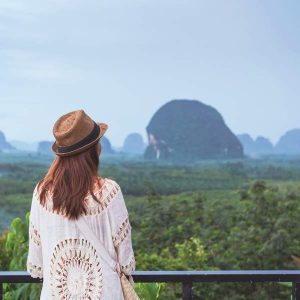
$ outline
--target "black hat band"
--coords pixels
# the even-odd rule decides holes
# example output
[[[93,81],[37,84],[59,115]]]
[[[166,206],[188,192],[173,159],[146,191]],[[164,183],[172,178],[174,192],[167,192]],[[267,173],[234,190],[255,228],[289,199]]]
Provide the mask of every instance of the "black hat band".
[[[57,152],[60,153],[67,153],[78,149],[84,146],[89,144],[95,140],[98,136],[100,132],[100,127],[94,121],[94,125],[93,129],[88,136],[87,136],[80,141],[72,145],[68,146],[57,146]]]

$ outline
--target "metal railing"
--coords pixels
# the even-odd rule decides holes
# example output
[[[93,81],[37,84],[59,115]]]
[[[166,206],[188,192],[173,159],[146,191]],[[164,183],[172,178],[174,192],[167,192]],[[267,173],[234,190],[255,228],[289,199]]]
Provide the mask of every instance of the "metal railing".
[[[173,282],[182,283],[182,300],[193,300],[192,287],[194,282],[204,282],[208,283],[213,282],[225,282],[229,283],[236,282],[252,283],[263,282],[291,282],[293,283],[291,292],[294,300],[300,300],[300,270],[242,270],[238,271],[135,271],[133,274],[133,278],[135,282]],[[0,271],[0,300],[3,300],[3,283],[40,283],[43,281],[32,277],[26,271]]]

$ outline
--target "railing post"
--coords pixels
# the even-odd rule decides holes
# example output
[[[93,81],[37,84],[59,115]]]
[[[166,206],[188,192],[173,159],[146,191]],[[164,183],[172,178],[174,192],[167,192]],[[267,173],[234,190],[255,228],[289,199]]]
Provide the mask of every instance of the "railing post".
[[[3,300],[3,295],[4,297],[3,292],[3,284],[4,283],[0,282],[0,300]]]
[[[192,294],[192,282],[183,282],[182,285],[182,299],[185,300],[191,300],[193,299]]]
[[[293,288],[292,292],[293,294],[293,298],[291,299],[296,300],[300,300],[300,283],[298,282],[293,282]]]

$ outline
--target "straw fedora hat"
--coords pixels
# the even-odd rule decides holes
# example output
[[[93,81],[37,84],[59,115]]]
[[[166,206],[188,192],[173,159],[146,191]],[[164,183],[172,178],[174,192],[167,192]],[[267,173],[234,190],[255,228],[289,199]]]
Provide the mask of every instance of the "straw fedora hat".
[[[55,141],[52,146],[52,150],[59,156],[69,156],[77,154],[87,149],[97,143],[106,131],[109,126],[105,123],[97,123],[90,118],[84,111],[85,110],[80,109],[80,110],[73,111],[61,116],[55,123],[53,127],[53,134],[55,138]]]

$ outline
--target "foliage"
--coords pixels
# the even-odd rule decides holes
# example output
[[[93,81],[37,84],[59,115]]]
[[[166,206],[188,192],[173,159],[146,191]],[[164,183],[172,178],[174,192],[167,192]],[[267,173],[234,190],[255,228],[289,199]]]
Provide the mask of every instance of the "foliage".
[[[200,270],[223,269],[293,269],[294,265],[290,258],[291,254],[298,255],[300,246],[300,205],[300,159],[289,160],[279,157],[256,160],[226,161],[217,162],[213,161],[200,162],[192,165],[173,165],[125,160],[121,162],[105,160],[99,169],[103,177],[108,176],[116,180],[122,188],[128,209],[133,230],[133,240],[138,270]],[[30,208],[31,194],[35,185],[47,169],[45,164],[28,162],[0,165],[0,203],[1,207],[0,226],[5,225],[12,216],[21,216]],[[223,300],[242,300],[289,299],[290,291],[286,287],[276,284],[230,284],[196,283],[193,287],[194,299],[219,299],[221,294]],[[17,218],[12,221],[11,229],[0,236],[0,268],[6,270],[25,270],[24,259],[26,255],[28,221]],[[145,299],[156,296],[156,292],[160,292],[160,299],[170,300],[181,299],[181,284],[135,284]],[[6,299],[17,299],[16,291],[22,292],[22,296],[31,294],[36,300],[40,288],[40,284],[5,285]],[[3,248],[6,241],[7,248]]]
[[[203,246],[199,238],[192,237],[181,243],[175,243],[173,248],[170,246],[161,250],[160,252],[153,252],[150,254],[143,252],[138,252],[136,256],[137,261],[139,269],[146,270],[184,270],[205,269],[209,269],[207,263],[207,255]],[[180,299],[181,295],[181,289],[180,284],[169,283],[164,286],[164,288],[161,293],[162,299]],[[194,296],[196,297],[198,293],[200,293],[199,289],[194,289]],[[146,299],[152,299],[151,297]]]
[[[216,242],[212,244],[211,228],[205,233],[205,238],[202,239],[205,245],[211,245],[213,255],[209,256],[209,263],[221,269],[288,269],[293,267],[289,258],[289,253],[296,253],[300,246],[300,233],[298,229],[300,225],[299,215],[300,211],[299,203],[300,199],[300,192],[296,189],[279,190],[276,186],[268,185],[263,181],[258,181],[241,190],[240,200],[232,205],[222,204],[222,214],[217,206],[211,212],[213,220],[211,224],[215,229],[215,236]],[[244,285],[235,286],[235,291],[239,296],[244,295],[245,299],[268,299],[283,299],[287,296],[287,292],[282,287],[269,284],[267,288],[254,289],[250,286]],[[226,295],[228,295],[228,299],[234,299],[230,291],[226,289]],[[224,222],[222,216],[226,217],[227,221]]]
[[[299,204],[300,198],[299,188],[279,188],[273,185],[268,185],[263,181],[257,181],[240,189],[236,196],[229,199],[208,199],[203,193],[186,193],[169,196],[159,196],[155,195],[141,198],[129,198],[128,203],[134,235],[134,246],[137,251],[137,265],[141,270],[176,269],[203,269],[217,268],[222,269],[283,269],[294,268],[289,259],[289,253],[296,253],[300,246],[299,218],[300,210]],[[287,295],[287,291],[278,285],[266,284],[258,288],[245,284],[225,285],[216,285],[208,291],[208,286],[200,285],[203,299],[212,299],[221,293],[225,299],[265,299],[271,296],[275,299],[284,299]],[[185,242],[193,238],[198,238],[204,246],[206,264],[197,264],[199,258],[193,257],[189,266],[189,258],[183,255],[178,255],[175,245],[184,244],[183,250],[188,248]]]
[[[160,294],[161,290],[164,285],[163,283],[135,283],[135,289],[139,296],[141,300],[153,300],[162,299],[160,296]]]
[[[196,268],[199,269],[207,269],[207,256],[205,252],[204,247],[199,239],[193,237],[181,243],[175,243],[174,247],[169,246],[158,252],[152,252],[151,255],[141,251],[138,252],[136,256],[138,263],[140,269],[145,270],[192,270]]]
[[[26,265],[28,250],[28,237],[29,215],[28,211],[24,220],[18,217],[13,220],[11,226],[11,230],[8,232],[6,242],[6,250],[8,255],[10,259],[8,267],[8,271],[13,271],[26,270]],[[41,291],[41,284],[28,284],[4,284],[4,299],[7,300],[21,300],[25,299],[32,300],[38,299]]]
[[[8,231],[5,231],[1,233],[0,238],[0,270],[6,270],[8,269],[9,255],[8,251],[6,251],[6,247],[5,247]]]

